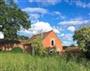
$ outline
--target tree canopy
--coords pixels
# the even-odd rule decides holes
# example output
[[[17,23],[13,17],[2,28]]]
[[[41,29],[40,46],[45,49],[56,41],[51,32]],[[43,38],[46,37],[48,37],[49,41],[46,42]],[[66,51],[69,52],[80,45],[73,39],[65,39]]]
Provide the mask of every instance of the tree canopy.
[[[12,6],[8,6],[7,3],[6,5],[4,0],[0,0],[0,25],[3,27],[0,27],[0,32],[1,30],[4,34],[5,39],[14,39],[18,37],[17,32],[18,31],[22,28],[20,27],[27,29],[31,28],[30,27],[30,23],[31,24],[28,18],[28,15],[24,12],[19,9],[16,5],[13,5],[13,8]]]
[[[80,48],[86,51],[89,50],[90,50],[90,26],[86,27],[81,28],[75,32],[74,37],[73,35],[74,40],[76,40]]]

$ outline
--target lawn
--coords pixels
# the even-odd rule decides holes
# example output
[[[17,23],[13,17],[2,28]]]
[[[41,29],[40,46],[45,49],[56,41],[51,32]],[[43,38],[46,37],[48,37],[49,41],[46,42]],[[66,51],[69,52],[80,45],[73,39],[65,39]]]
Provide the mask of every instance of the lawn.
[[[69,60],[68,62],[66,58],[67,57],[55,56],[42,57],[38,56],[31,56],[30,54],[20,53],[0,53],[0,71],[90,71],[90,65],[89,61],[87,62],[86,60],[82,60],[78,62],[74,58]]]

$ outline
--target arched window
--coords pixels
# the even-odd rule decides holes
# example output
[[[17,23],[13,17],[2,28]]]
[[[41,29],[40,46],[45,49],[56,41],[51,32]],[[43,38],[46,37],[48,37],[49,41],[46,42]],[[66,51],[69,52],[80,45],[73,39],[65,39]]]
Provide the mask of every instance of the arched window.
[[[53,40],[51,40],[51,45],[54,46],[55,46],[55,41]]]

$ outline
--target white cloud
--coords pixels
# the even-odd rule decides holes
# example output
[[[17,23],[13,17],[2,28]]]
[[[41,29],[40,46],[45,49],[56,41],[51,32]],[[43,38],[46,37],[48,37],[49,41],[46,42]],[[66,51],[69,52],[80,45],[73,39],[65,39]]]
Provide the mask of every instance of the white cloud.
[[[32,23],[35,23],[40,20],[38,19],[45,14],[48,13],[48,10],[43,8],[37,7],[32,8],[28,7],[21,10],[24,11],[29,14],[29,19],[30,19]]]
[[[69,34],[64,34],[63,39],[68,40],[72,40],[72,36],[74,35],[67,33]]]
[[[30,16],[36,18],[40,18],[40,15],[38,14],[30,14]]]
[[[73,34],[69,33],[66,33],[64,32],[60,34],[59,37],[61,38],[62,42],[63,45],[66,46],[71,46],[69,45],[74,44],[73,38]]]
[[[90,13],[87,14],[90,16]]]
[[[0,39],[3,39],[4,37],[4,35],[1,31],[0,33]]]
[[[21,10],[24,11],[28,13],[36,13],[41,14],[45,14],[49,11],[46,9],[37,7],[33,8],[28,7]]]
[[[29,30],[25,30],[25,29],[23,30],[21,29],[21,31],[17,32],[25,35],[25,34],[28,35],[29,37],[35,34],[42,33],[42,32],[48,32],[48,31],[53,30],[55,33],[59,33],[59,30],[55,28],[53,28],[48,22],[43,22],[43,21],[40,21],[36,23],[31,25],[31,28]],[[29,35],[30,35],[30,36]]]
[[[77,7],[86,8],[90,8],[90,2],[86,3],[85,1],[79,0],[65,0],[65,2],[71,5],[76,5]]]
[[[36,31],[38,32],[36,33],[42,32],[46,32],[52,30],[53,30],[57,33],[59,33],[59,31],[55,28],[54,28],[47,22],[38,22],[36,23],[31,25],[31,30]]]
[[[28,7],[21,10],[24,11],[27,13],[28,13],[29,17],[29,18],[33,24],[34,23],[36,22],[42,17],[48,15],[55,18],[56,20],[61,19],[65,19],[66,17],[65,16],[60,13],[62,12],[57,11],[53,11],[51,12],[48,10],[44,8],[36,7],[32,8]]]
[[[53,31],[56,33],[60,33],[59,29],[55,28],[53,28]]]
[[[63,28],[57,25],[55,25],[54,27],[53,25],[54,32],[56,28],[56,33],[59,34],[60,34],[63,29],[61,29]]]
[[[74,19],[66,21],[62,21],[58,24],[63,25],[77,25],[86,24],[90,22],[90,20],[77,19]]]
[[[76,30],[74,26],[69,26],[67,29],[72,32],[74,32]]]
[[[60,12],[58,11],[54,11],[53,13],[52,11],[52,15],[56,16],[55,15],[57,16],[57,19],[65,19],[67,17],[65,16]]]
[[[45,22],[38,22],[36,23],[31,25],[31,29],[35,30],[33,31],[41,32],[45,32],[51,30],[52,30],[52,28],[49,23]]]
[[[71,46],[69,45],[73,44],[73,42],[67,41],[63,41],[63,44],[61,45],[66,46]]]
[[[79,0],[75,2],[76,6],[79,6],[83,8],[90,8],[90,3],[86,3]]]
[[[63,33],[59,35],[61,36],[62,37],[66,34]]]
[[[63,46],[64,45],[69,46],[74,43],[72,36],[74,35],[67,33],[69,34],[64,34],[62,37]]]
[[[53,12],[58,15],[61,15],[61,13],[57,11]]]
[[[16,3],[18,3],[18,0],[12,0]]]
[[[38,14],[30,14],[29,18],[32,24],[33,23],[38,22],[40,17],[42,16]]]
[[[56,5],[58,3],[65,2],[71,5],[73,5],[71,4],[75,5],[79,7],[86,8],[90,8],[90,2],[86,3],[85,1],[77,0],[29,0],[30,3],[35,2],[40,3],[38,4],[46,6],[51,5]]]

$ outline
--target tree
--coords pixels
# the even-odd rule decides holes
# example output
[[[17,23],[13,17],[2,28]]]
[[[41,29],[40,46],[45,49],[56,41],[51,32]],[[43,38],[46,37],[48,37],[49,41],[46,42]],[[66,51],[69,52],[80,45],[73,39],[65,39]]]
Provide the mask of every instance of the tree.
[[[36,37],[35,39],[31,40],[31,45],[33,49],[32,50],[32,54],[35,55],[44,55],[46,52],[44,46],[43,48],[42,39],[40,36]]]
[[[87,51],[89,50],[90,52],[90,25],[89,27],[85,27],[78,29],[80,30],[75,31],[75,33],[73,37],[75,41],[76,39],[77,42],[79,47],[84,50]]]
[[[1,29],[0,30],[1,31],[4,33],[5,39],[14,39],[18,37],[17,32],[18,31],[22,28],[28,29],[29,27],[30,29],[30,24],[31,24],[29,20],[28,21],[28,16],[25,12],[21,11],[17,6],[16,8],[16,5],[12,7],[13,6],[7,6],[9,5],[5,4],[4,0],[0,0],[0,25],[2,25]]]

